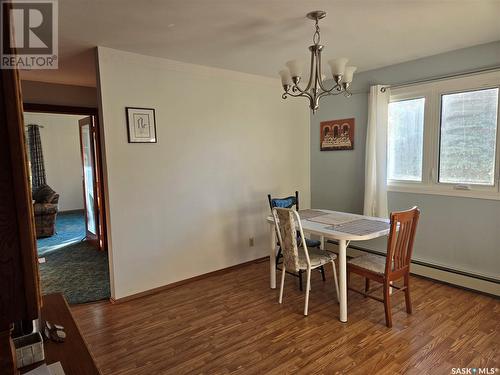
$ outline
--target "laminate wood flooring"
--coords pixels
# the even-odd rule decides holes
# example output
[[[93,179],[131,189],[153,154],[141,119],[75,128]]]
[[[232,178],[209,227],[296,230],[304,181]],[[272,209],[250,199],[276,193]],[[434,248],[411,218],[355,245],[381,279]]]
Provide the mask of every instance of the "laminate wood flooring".
[[[279,290],[269,289],[269,262],[251,264],[154,294],[118,304],[106,302],[74,306],[73,313],[102,373],[130,375],[181,374],[342,374],[452,374],[452,368],[473,367],[500,368],[500,300],[418,277],[411,277],[413,315],[405,314],[404,294],[397,293],[392,300],[393,326],[390,330],[385,325],[383,304],[352,292],[348,294],[348,324],[338,321],[339,307],[336,299],[331,268],[327,267],[327,281],[323,282],[319,273],[313,272],[308,318],[303,316],[304,294],[299,291],[296,278],[287,275],[283,305],[277,303]],[[353,274],[353,285],[360,288],[364,285],[363,279]]]

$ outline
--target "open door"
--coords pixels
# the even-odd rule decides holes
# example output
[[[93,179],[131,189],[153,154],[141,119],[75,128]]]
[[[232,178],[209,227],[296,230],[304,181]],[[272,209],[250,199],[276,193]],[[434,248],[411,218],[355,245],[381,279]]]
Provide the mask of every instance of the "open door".
[[[91,242],[101,249],[103,248],[102,234],[102,222],[100,202],[99,179],[99,173],[97,173],[96,136],[96,129],[94,116],[90,116],[79,120],[80,143],[83,169],[82,179],[84,198],[86,233],[86,240]]]

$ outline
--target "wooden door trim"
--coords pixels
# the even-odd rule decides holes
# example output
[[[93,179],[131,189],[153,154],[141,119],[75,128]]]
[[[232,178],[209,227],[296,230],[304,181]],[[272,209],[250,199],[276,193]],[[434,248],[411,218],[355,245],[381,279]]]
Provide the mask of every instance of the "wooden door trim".
[[[101,224],[101,230],[100,237],[103,245],[98,247],[103,250],[107,250],[107,228],[106,215],[107,203],[105,199],[104,186],[104,174],[102,160],[101,125],[99,120],[98,109],[94,107],[68,106],[37,103],[24,103],[24,112],[30,112],[77,115],[94,116],[94,122],[96,142],[95,159],[95,167],[98,173],[98,178],[99,220]]]
[[[95,128],[93,116],[87,116],[79,121],[79,134],[80,152],[82,163],[82,168],[83,172],[82,179],[85,216],[86,240],[97,245],[99,248],[98,238],[101,238],[101,233],[92,234],[88,228],[88,212],[87,207],[88,205],[86,192],[85,173],[85,159],[82,129],[83,126],[89,126],[89,145],[90,149],[89,151],[92,156],[91,165],[92,163],[93,177],[93,183],[92,187],[94,195],[93,209],[96,222],[96,230],[100,233],[100,217],[99,213],[100,209],[98,201],[97,203],[98,190],[97,183],[98,185],[97,174],[98,172],[95,159],[96,151],[94,148],[94,136]],[[86,119],[90,119],[90,123],[82,123]]]
[[[8,375],[18,373],[15,354],[11,335],[12,323],[22,320],[33,320],[39,316],[40,292],[35,236],[31,189],[28,182],[28,167],[25,141],[21,85],[18,69],[1,69],[0,74],[0,194],[0,271],[2,275],[0,286],[0,373]],[[2,24],[5,30],[12,30],[11,20],[8,16],[11,5],[2,3]],[[4,52],[16,55],[16,50],[9,47]],[[11,35],[7,35],[7,41]]]
[[[98,109],[94,107],[67,106],[61,105],[44,104],[36,103],[24,103],[24,111],[27,112],[53,113],[58,114],[63,114],[86,115],[93,115],[97,117],[98,113]]]
[[[6,143],[6,148],[10,154],[10,170],[11,178],[12,186],[16,216],[19,246],[18,253],[23,271],[24,296],[18,299],[26,301],[24,316],[30,319],[37,318],[40,300],[40,293],[38,276],[32,280],[33,274],[38,275],[38,267],[36,251],[36,243],[34,225],[34,218],[31,191],[29,184],[27,155],[25,146],[22,96],[18,74],[18,70],[2,70],[2,95],[5,106],[4,113],[6,121],[5,128],[7,134]],[[9,235],[10,239],[5,243],[12,243],[12,234],[0,233],[0,237]],[[29,300],[37,300],[32,302]]]

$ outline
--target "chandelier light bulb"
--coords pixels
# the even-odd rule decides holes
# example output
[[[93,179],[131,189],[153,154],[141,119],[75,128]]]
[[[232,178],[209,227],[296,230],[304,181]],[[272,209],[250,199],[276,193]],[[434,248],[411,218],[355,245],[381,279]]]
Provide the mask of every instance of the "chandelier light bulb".
[[[348,59],[343,57],[342,58],[338,58],[334,59],[328,61],[329,66],[330,64],[332,75],[333,77],[337,76],[341,76],[344,75],[346,66]]]
[[[347,83],[351,83],[353,79],[354,72],[356,71],[357,67],[353,66],[348,66],[345,68],[344,79],[343,77],[343,82]]]
[[[286,69],[279,71],[280,78],[281,76],[281,81],[283,86],[292,85],[292,79],[290,73],[290,71]]]
[[[303,68],[303,63],[298,60],[290,60],[285,64],[289,70],[292,77],[301,77]]]

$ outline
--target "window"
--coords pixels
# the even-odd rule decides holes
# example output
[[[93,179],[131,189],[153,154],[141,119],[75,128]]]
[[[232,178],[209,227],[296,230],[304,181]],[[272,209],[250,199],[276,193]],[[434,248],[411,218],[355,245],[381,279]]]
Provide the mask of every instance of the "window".
[[[473,91],[442,95],[439,176],[439,182],[465,184],[494,185],[498,102],[498,88]]]
[[[394,191],[460,196],[500,200],[499,176],[500,172],[499,108],[500,86],[500,72],[496,71],[392,89],[388,111],[387,170],[388,189]]]
[[[389,180],[418,181],[422,180],[423,133],[424,127],[424,112],[425,98],[398,101],[390,103],[389,108],[388,151],[387,158],[388,168],[387,172]]]

